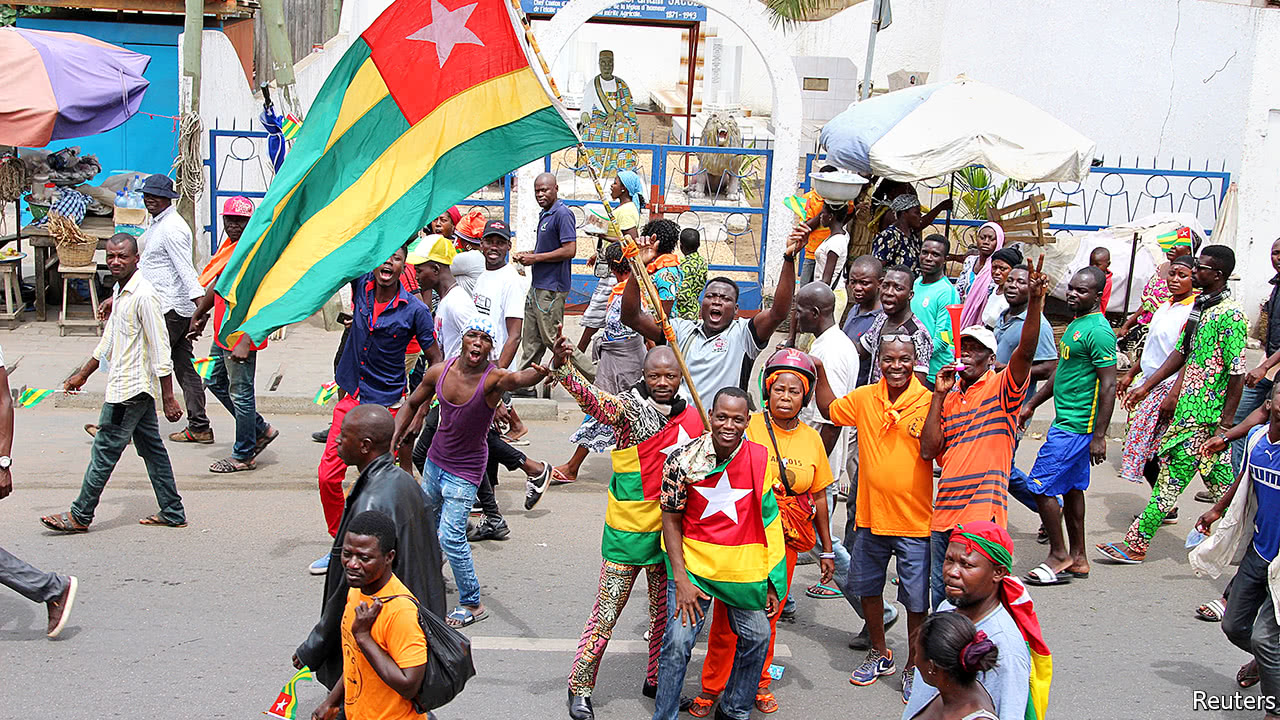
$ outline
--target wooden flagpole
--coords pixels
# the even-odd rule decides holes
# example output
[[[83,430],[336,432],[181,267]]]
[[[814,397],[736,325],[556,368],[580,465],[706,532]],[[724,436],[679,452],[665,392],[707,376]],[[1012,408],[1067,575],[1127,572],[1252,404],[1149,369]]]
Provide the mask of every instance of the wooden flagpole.
[[[586,165],[598,197],[608,217],[610,235],[621,238],[624,244],[624,254],[631,268],[632,278],[639,282],[653,309],[656,320],[676,358],[685,384],[700,415],[704,428],[710,429],[708,414],[694,385],[683,354],[677,341],[674,330],[659,299],[656,287],[644,264],[639,257],[639,248],[635,240],[623,235],[605,195],[596,170],[592,164],[587,149],[579,136],[577,147],[583,157],[588,157]],[[538,60],[544,75],[557,101],[564,102],[549,68],[542,54],[528,19],[520,5],[519,0],[508,0],[521,21],[526,39]]]

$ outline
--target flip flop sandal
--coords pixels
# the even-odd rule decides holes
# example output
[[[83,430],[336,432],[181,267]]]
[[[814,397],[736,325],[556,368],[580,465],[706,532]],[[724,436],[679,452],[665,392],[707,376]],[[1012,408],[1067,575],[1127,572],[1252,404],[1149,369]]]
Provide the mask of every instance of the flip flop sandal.
[[[478,613],[474,612],[469,609],[462,606],[458,606],[446,616],[445,620],[450,627],[457,628],[467,627],[488,617],[488,611],[482,608]]]
[[[210,472],[222,474],[253,470],[257,467],[254,460],[242,461],[233,457],[229,457],[212,463],[209,468]]]
[[[257,439],[254,450],[254,459],[266,449],[266,447],[279,437],[280,432],[272,426],[268,426],[268,433]]]
[[[808,597],[819,599],[830,599],[843,597],[843,593],[837,588],[820,583],[816,583],[808,587],[805,592]]]
[[[1140,556],[1123,542],[1112,542],[1110,543],[1104,543],[1095,545],[1095,549],[1101,554],[1103,558],[1119,564],[1127,564],[1132,565],[1141,564],[1145,559],[1145,553]]]
[[[89,525],[80,523],[73,518],[68,511],[59,514],[41,517],[40,522],[47,528],[54,531],[64,533],[81,533],[89,531]]]
[[[1236,681],[1239,687],[1244,688],[1252,687],[1260,682],[1260,670],[1256,660],[1252,660],[1240,668],[1236,676]]]
[[[513,439],[505,435],[501,439],[506,443],[514,447],[530,446],[531,442],[523,437],[518,439]]]
[[[551,481],[552,485],[560,485],[571,484],[576,481],[576,478],[572,480],[567,477],[564,473],[553,467]]]
[[[1221,599],[1216,599],[1198,607],[1195,612],[1196,618],[1207,622],[1221,622],[1225,613],[1225,607]]]
[[[1047,532],[1042,525],[1037,532],[1036,542],[1039,544],[1047,544],[1049,541],[1049,537]]]
[[[184,521],[176,523],[171,522],[164,519],[158,514],[154,514],[138,520],[140,525],[177,528],[184,528],[188,526],[188,523]]]
[[[1075,579],[1089,579],[1090,571],[1076,571],[1068,569],[1063,571],[1062,573],[1070,576]]]
[[[704,718],[709,716],[716,700],[713,698],[706,698],[700,695],[690,699],[690,702],[686,709],[689,714],[696,718]]]
[[[755,701],[755,706],[757,710],[764,714],[770,714],[778,711],[779,706],[773,693],[768,692],[757,693]]]
[[[1023,579],[1026,584],[1039,587],[1069,584],[1072,579],[1064,573],[1060,575],[1054,572],[1046,563],[1042,563],[1027,574]]]

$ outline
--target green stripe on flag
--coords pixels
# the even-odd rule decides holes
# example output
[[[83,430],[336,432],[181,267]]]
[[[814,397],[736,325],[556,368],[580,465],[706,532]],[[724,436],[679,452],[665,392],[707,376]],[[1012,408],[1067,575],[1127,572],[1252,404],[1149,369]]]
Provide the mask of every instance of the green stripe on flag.
[[[556,109],[549,106],[511,123],[491,129],[441,155],[432,170],[389,207],[380,217],[329,255],[318,259],[286,294],[246,320],[251,292],[266,274],[275,255],[267,251],[244,273],[239,301],[224,323],[224,333],[236,328],[259,342],[278,327],[305,319],[318,310],[339,287],[384,262],[404,241],[407,228],[420,227],[486,184],[529,161],[576,143],[576,139]],[[220,294],[230,290],[230,272],[224,272],[218,288]],[[295,196],[290,202],[308,202],[310,198]]]
[[[642,476],[640,472],[632,472],[622,473],[614,472],[610,480],[609,490],[615,499],[622,501],[642,501],[646,499],[643,493]]]
[[[633,532],[618,530],[605,524],[602,540],[602,557],[610,562],[642,566],[655,564],[662,561],[664,557],[661,547],[661,531]]]

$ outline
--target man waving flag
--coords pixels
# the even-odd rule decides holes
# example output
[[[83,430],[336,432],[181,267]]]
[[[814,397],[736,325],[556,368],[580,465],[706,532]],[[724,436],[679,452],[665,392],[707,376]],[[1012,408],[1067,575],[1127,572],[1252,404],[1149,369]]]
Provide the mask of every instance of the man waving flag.
[[[242,332],[259,342],[276,328],[304,319],[317,310],[341,285],[382,263],[412,232],[486,184],[520,166],[578,141],[562,108],[554,97],[508,0],[397,0],[357,39],[325,81],[290,152],[220,278],[216,290],[226,303],[218,336],[231,348]]]

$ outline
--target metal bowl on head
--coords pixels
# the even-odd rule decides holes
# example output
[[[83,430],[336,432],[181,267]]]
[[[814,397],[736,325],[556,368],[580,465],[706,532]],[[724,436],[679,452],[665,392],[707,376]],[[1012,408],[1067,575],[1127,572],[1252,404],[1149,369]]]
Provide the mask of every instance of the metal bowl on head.
[[[824,200],[837,203],[855,201],[869,180],[853,172],[836,170],[838,171],[816,172],[810,174],[812,187]]]

